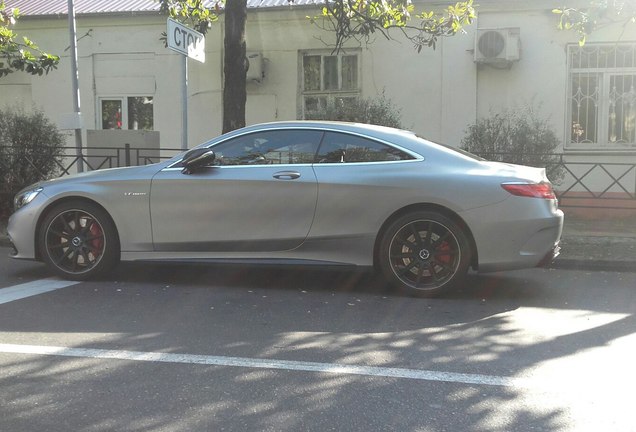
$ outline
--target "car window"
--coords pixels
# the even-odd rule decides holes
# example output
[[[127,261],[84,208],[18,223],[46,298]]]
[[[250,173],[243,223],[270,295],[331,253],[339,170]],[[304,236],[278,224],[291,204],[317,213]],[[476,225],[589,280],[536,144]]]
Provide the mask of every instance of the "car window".
[[[240,136],[229,140],[212,147],[216,155],[215,165],[258,165],[281,164],[304,164],[313,163],[322,134],[320,131],[302,130],[281,130],[277,131],[266,131]]]
[[[444,148],[455,153],[458,153],[474,160],[482,161],[486,161],[487,159],[469,152],[460,148],[454,147],[446,144],[442,144],[437,142],[433,142],[419,136],[416,136],[416,139],[428,145],[433,144]]]
[[[343,163],[366,162],[396,161],[414,159],[414,157],[396,148],[375,141],[352,135],[332,132],[327,132],[319,149],[316,159],[317,163]]]

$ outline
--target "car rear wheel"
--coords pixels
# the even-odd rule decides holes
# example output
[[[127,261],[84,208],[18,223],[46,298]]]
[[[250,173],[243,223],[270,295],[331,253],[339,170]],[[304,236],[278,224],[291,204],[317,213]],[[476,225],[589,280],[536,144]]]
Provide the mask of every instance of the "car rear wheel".
[[[384,276],[398,289],[417,296],[428,297],[439,295],[459,285],[466,275],[471,259],[471,253],[468,239],[463,230],[453,221],[440,213],[428,211],[417,211],[403,215],[392,222],[386,230],[381,240],[379,252],[379,264]]]
[[[114,224],[107,213],[96,205],[86,202],[76,201],[60,204],[52,209],[44,219],[39,235],[39,245],[42,258],[57,274],[66,279],[77,280],[85,280],[99,275],[111,269],[119,261],[119,243]]]

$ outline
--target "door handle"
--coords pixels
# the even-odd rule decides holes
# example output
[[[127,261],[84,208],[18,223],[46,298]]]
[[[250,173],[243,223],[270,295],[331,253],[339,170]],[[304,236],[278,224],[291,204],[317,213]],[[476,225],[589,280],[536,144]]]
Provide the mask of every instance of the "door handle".
[[[292,180],[297,179],[301,176],[299,172],[293,171],[282,171],[274,174],[273,175],[274,178],[284,180]]]

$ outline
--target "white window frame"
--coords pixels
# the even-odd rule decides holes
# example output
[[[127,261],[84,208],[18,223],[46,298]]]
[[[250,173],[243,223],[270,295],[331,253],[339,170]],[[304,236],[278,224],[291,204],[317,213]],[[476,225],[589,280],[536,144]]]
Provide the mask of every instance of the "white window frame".
[[[609,133],[610,108],[611,104],[610,98],[611,88],[610,84],[612,76],[632,75],[636,81],[636,42],[629,43],[595,44],[588,43],[582,48],[577,45],[567,45],[567,65],[568,69],[566,103],[565,150],[636,150],[636,142],[627,143],[621,142],[611,142],[608,137]],[[572,109],[573,99],[573,79],[575,74],[598,75],[597,87],[594,91],[596,99],[594,101],[597,110],[596,133],[597,131],[596,142],[573,142],[572,138],[574,121]],[[626,47],[632,46],[634,50],[632,65],[627,67],[578,67],[572,64],[573,50],[596,48],[594,49]]]
[[[306,110],[305,97],[325,98],[328,104],[334,104],[337,99],[342,98],[359,98],[361,95],[362,82],[361,77],[361,50],[357,49],[353,50],[348,50],[336,54],[329,50],[305,50],[299,52],[299,86],[298,111],[301,119],[305,119],[307,114]],[[307,56],[321,56],[320,90],[305,90],[304,73],[304,58]],[[356,74],[357,80],[356,89],[342,89],[342,58],[348,56],[357,56]],[[325,57],[333,57],[337,57],[337,76],[338,82],[337,89],[325,89]]]
[[[104,101],[119,101],[121,104],[122,116],[121,114],[122,130],[127,129],[127,120],[125,123],[124,119],[128,120],[127,119],[127,96],[102,96],[97,98],[97,123],[98,129],[103,129],[103,111],[102,107]],[[111,129],[117,129],[116,127]],[[126,128],[123,127],[126,125]]]
[[[140,94],[126,94],[128,95],[106,96],[99,96],[97,99],[97,107],[96,111],[97,115],[97,129],[103,129],[103,118],[102,101],[117,101],[121,102],[121,116],[122,128],[117,130],[134,130],[128,128],[128,99],[136,97],[147,97],[153,99],[153,118],[154,116],[154,103],[155,99],[154,95]],[[153,131],[154,129],[154,118],[153,120]]]

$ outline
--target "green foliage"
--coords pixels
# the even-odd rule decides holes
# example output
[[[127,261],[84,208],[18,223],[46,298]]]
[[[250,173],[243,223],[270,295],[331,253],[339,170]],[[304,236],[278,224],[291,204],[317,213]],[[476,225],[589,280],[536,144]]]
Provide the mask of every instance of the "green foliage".
[[[466,134],[461,143],[461,148],[490,160],[545,168],[550,181],[557,182],[563,178],[564,172],[563,168],[559,163],[559,157],[555,152],[560,143],[548,120],[537,117],[536,110],[531,105],[520,109],[503,111],[478,120],[477,123],[469,126]]]
[[[3,198],[0,202],[0,218],[9,214],[11,210],[13,195],[23,188],[38,181],[49,178],[55,175],[59,167],[59,163],[63,155],[65,142],[64,138],[55,125],[50,122],[41,111],[36,110],[31,113],[25,112],[21,109],[10,109],[0,110],[0,194]]]
[[[560,17],[557,26],[559,30],[567,30],[576,32],[579,36],[579,45],[583,47],[588,36],[597,29],[608,24],[620,24],[624,26],[628,24],[632,24],[636,23],[636,5],[634,1],[618,0],[593,0],[589,2],[589,7],[581,8],[566,7],[553,9],[552,12]]]
[[[396,30],[413,43],[419,53],[423,47],[435,47],[439,37],[451,36],[463,30],[463,27],[470,24],[476,16],[472,0],[458,2],[454,5],[449,5],[440,12],[431,11],[418,13],[410,0],[330,0],[325,2],[320,16],[308,17],[318,28],[335,33],[335,51],[340,51],[349,40],[368,43],[376,32],[387,39],[392,39],[391,30]]]
[[[350,39],[369,42],[371,38],[376,32],[391,40],[391,30],[396,29],[413,43],[419,53],[424,46],[435,48],[439,37],[450,36],[462,31],[464,27],[472,23],[476,15],[472,0],[463,1],[447,6],[439,12],[427,11],[416,13],[412,0],[330,0],[324,2],[320,16],[306,17],[320,28],[334,33],[336,40],[334,47],[336,52],[341,50]],[[160,0],[161,12],[193,28],[203,34],[207,32],[213,22],[217,21],[226,0],[218,0],[212,8],[204,7],[204,0]],[[161,39],[166,42],[165,32]],[[292,5],[295,0],[286,0]]]
[[[204,0],[159,0],[161,13],[167,15],[171,18],[178,21],[199,32],[205,35],[211,26],[213,22],[216,22],[221,11],[221,7],[225,2],[225,0],[220,0],[215,3],[214,8],[207,8],[204,4]],[[167,47],[167,36],[165,31],[160,39]]]
[[[375,98],[366,98],[347,99],[346,105],[342,99],[333,104],[329,104],[321,110],[312,113],[309,119],[365,123],[402,129],[401,118],[401,110],[394,105],[391,100],[387,98],[384,93]]]
[[[214,8],[208,8],[204,6],[204,0],[160,0],[160,11],[168,15],[172,18],[190,26],[190,27],[203,34],[206,34],[212,23],[218,20],[218,16],[221,11],[221,7],[226,1],[220,0],[215,3]]]
[[[56,68],[59,62],[59,57],[42,51],[37,45],[26,37],[22,37],[21,41],[18,40],[18,36],[11,28],[16,22],[20,12],[16,9],[6,9],[4,0],[0,0],[0,78],[9,74],[15,71],[23,71],[33,75],[42,75]]]

